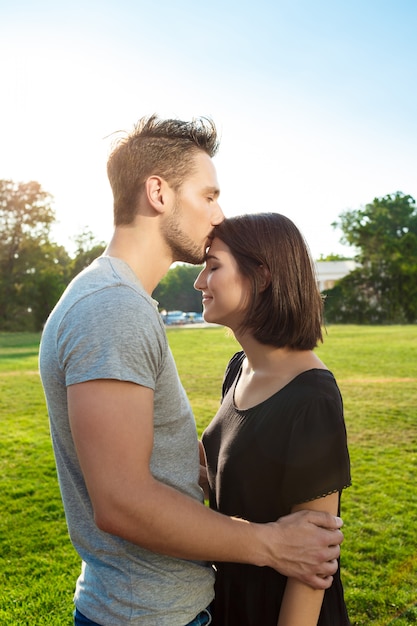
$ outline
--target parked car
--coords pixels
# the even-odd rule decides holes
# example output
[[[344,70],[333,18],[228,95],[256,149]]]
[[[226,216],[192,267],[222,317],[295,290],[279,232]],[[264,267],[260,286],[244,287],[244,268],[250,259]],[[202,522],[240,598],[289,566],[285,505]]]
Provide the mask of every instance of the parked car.
[[[184,323],[190,324],[195,323],[203,323],[204,321],[203,317],[201,313],[193,312],[185,312],[183,315],[184,319]]]
[[[170,311],[169,311],[162,315],[165,324],[169,326],[174,325],[179,325],[199,323],[203,323],[204,321],[202,314],[197,312]]]
[[[163,316],[164,322],[167,325],[181,325],[185,323],[184,319],[184,315],[185,315],[183,311],[169,311]]]

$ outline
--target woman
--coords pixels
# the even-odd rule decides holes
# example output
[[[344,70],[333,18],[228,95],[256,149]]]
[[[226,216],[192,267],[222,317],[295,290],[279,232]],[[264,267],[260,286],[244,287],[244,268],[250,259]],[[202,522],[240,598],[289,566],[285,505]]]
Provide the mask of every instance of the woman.
[[[322,299],[318,289],[312,262],[303,237],[293,223],[283,215],[266,213],[230,218],[216,226],[204,269],[195,281],[195,288],[202,291],[204,320],[230,327],[242,348],[230,361],[224,379],[222,405],[202,437],[207,460],[210,506],[226,514],[241,517],[254,522],[268,522],[295,511],[308,508],[340,514],[340,492],[350,484],[350,468],[341,396],[334,377],[313,351],[322,337]],[[344,626],[349,624],[339,571],[327,592],[314,590],[294,579],[288,579],[270,568],[218,562],[213,623],[218,626]]]

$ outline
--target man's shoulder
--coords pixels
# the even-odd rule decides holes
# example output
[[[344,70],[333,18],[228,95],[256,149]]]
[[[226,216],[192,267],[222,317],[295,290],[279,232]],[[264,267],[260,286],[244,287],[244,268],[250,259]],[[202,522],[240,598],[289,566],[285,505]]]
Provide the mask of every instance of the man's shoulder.
[[[61,332],[65,329],[82,327],[86,329],[99,326],[105,329],[112,328],[114,332],[125,327],[127,331],[145,324],[148,328],[153,327],[158,334],[163,332],[163,325],[157,308],[157,304],[147,293],[130,268],[117,259],[111,259],[107,257],[100,257],[76,276],[70,283],[49,317],[45,330],[51,326],[55,327],[56,332]]]

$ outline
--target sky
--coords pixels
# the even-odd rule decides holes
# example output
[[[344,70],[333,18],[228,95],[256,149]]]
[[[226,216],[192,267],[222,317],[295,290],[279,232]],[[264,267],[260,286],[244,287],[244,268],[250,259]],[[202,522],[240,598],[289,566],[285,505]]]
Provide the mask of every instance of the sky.
[[[417,197],[417,4],[416,0],[229,0],[153,0],[73,0],[64,4],[58,0],[0,0],[0,178],[21,182],[35,180],[55,198],[53,206],[58,220],[52,236],[71,252],[76,236],[89,229],[99,241],[108,241],[113,231],[112,196],[106,173],[106,163],[115,131],[130,130],[141,116],[156,113],[163,117],[212,117],[221,135],[220,151],[214,160],[221,189],[220,203],[226,216],[249,212],[274,211],[288,215],[303,232],[315,259],[332,254],[353,255],[352,249],[340,244],[341,231],[332,227],[343,211],[359,209],[377,198],[398,191]]]

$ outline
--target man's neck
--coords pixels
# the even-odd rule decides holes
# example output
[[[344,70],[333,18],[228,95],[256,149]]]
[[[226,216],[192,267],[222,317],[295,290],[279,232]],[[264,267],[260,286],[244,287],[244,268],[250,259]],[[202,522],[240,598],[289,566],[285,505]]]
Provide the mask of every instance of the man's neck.
[[[165,244],[161,239],[158,232],[151,232],[152,228],[147,232],[146,228],[141,229],[137,226],[118,226],[115,229],[112,239],[104,252],[104,256],[111,256],[122,260],[127,263],[140,281],[146,291],[151,295],[158,284],[168,271],[173,261]]]

